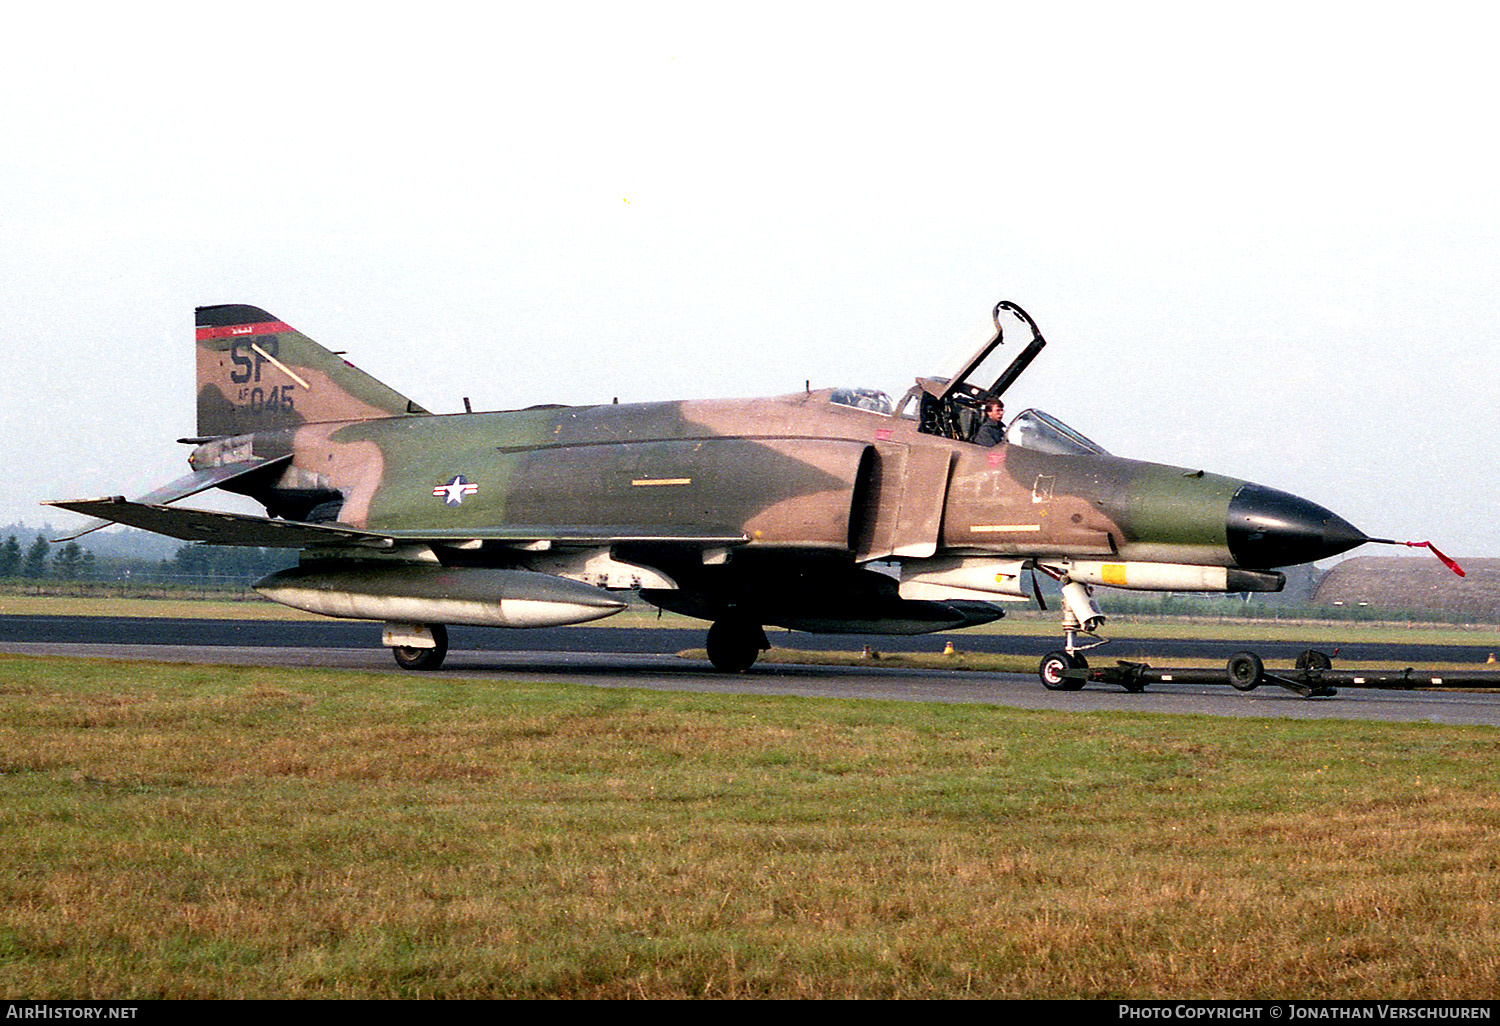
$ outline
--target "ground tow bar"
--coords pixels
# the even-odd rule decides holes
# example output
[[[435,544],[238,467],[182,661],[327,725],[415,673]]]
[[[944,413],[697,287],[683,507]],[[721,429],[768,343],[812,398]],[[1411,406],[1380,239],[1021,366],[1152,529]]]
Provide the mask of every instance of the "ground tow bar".
[[[1160,683],[1227,684],[1247,693],[1263,684],[1274,684],[1306,698],[1334,697],[1339,687],[1401,690],[1440,687],[1500,690],[1500,671],[1429,671],[1408,667],[1399,671],[1387,671],[1333,667],[1331,656],[1311,648],[1298,656],[1293,670],[1267,670],[1259,655],[1245,650],[1230,657],[1224,668],[1175,668],[1153,667],[1146,663],[1120,660],[1112,667],[1089,667],[1082,657],[1059,652],[1049,654],[1038,667],[1042,684],[1050,690],[1078,690],[1088,683],[1114,684],[1132,693],[1143,691],[1148,685]]]

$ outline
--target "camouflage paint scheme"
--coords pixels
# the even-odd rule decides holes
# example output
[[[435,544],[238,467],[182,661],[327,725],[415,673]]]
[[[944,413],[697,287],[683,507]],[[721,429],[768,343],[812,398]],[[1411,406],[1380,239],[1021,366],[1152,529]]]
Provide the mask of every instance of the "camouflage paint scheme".
[[[832,389],[757,399],[539,408],[435,416],[257,307],[234,305],[198,309],[198,433],[189,476],[136,504],[102,500],[59,505],[193,540],[262,545],[273,535],[306,547],[304,563],[339,566],[370,560],[435,562],[450,567],[541,569],[571,550],[647,571],[641,594],[656,604],[703,618],[829,630],[929,631],[997,618],[1004,597],[957,589],[947,601],[908,601],[897,594],[902,573],[936,559],[1019,560],[1058,576],[1074,559],[1261,570],[1352,548],[1364,536],[1319,506],[1241,480],[1092,452],[1047,452],[1003,442],[994,448],[924,432],[919,419],[835,402]],[[264,503],[272,519],[190,513],[163,504],[208,484],[214,484]],[[1279,574],[1237,577],[1249,589],[1279,588]]]
[[[917,422],[830,402],[831,389],[760,399],[565,407],[456,415],[407,414],[409,401],[345,363],[352,379],[335,383],[305,355],[325,352],[297,333],[272,323],[249,334],[200,340],[199,435],[240,435],[195,452],[194,468],[212,466],[246,450],[262,459],[293,455],[273,491],[335,493],[343,498],[338,522],[375,531],[477,531],[496,526],[586,525],[603,529],[669,525],[745,535],[748,548],[788,547],[848,550],[853,529],[862,559],[879,559],[910,538],[911,525],[899,522],[902,477],[913,447],[952,455],[942,514],[941,549],[996,554],[1096,555],[1233,565],[1225,537],[1229,500],[1243,481],[1114,457],[1057,456],[1005,445],[992,449],[918,433]],[[853,510],[853,492],[867,446],[875,450],[876,473],[894,494]],[[252,352],[232,363],[228,345],[252,340],[271,352],[293,352],[282,362],[313,387],[302,387]],[[432,490],[458,474],[482,486],[456,505],[435,500]],[[1000,525],[1036,527],[1025,535],[983,531]],[[305,410],[333,391],[339,400],[319,403],[309,424]],[[334,411],[359,415],[334,419],[318,416]],[[247,382],[227,380],[237,370]]]

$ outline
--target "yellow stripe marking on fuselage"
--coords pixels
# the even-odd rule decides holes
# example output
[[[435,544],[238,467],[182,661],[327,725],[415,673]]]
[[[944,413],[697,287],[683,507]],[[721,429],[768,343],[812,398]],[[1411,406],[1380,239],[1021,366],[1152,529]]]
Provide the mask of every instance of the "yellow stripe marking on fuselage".
[[[663,486],[686,485],[691,484],[692,478],[650,479],[642,478],[632,480],[632,486]]]

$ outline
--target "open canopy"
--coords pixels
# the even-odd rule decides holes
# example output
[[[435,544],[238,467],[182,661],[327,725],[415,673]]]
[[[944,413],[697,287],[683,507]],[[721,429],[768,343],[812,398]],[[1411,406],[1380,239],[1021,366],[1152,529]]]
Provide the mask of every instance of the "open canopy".
[[[915,387],[908,392],[901,405],[904,413],[915,399],[922,432],[965,441],[974,437],[985,402],[1002,395],[1047,344],[1030,316],[1017,305],[1003,300],[993,310],[996,335],[971,355],[950,378],[918,378]],[[1010,358],[1011,351],[1002,350],[1007,325],[1014,331],[1018,326],[1030,332],[1030,341],[1020,353]]]

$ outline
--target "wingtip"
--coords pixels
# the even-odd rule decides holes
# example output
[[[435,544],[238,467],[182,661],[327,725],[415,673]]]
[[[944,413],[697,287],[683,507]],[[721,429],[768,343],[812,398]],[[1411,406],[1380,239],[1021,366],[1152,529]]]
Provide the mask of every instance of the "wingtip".
[[[45,500],[39,503],[47,507],[65,509],[71,512],[80,512],[75,508],[78,504],[87,502],[92,503],[102,502],[121,503],[126,501],[124,496],[116,495],[94,500]],[[57,544],[72,541],[109,526],[112,522],[106,519],[91,518],[85,527],[74,533],[49,539],[50,543]]]

